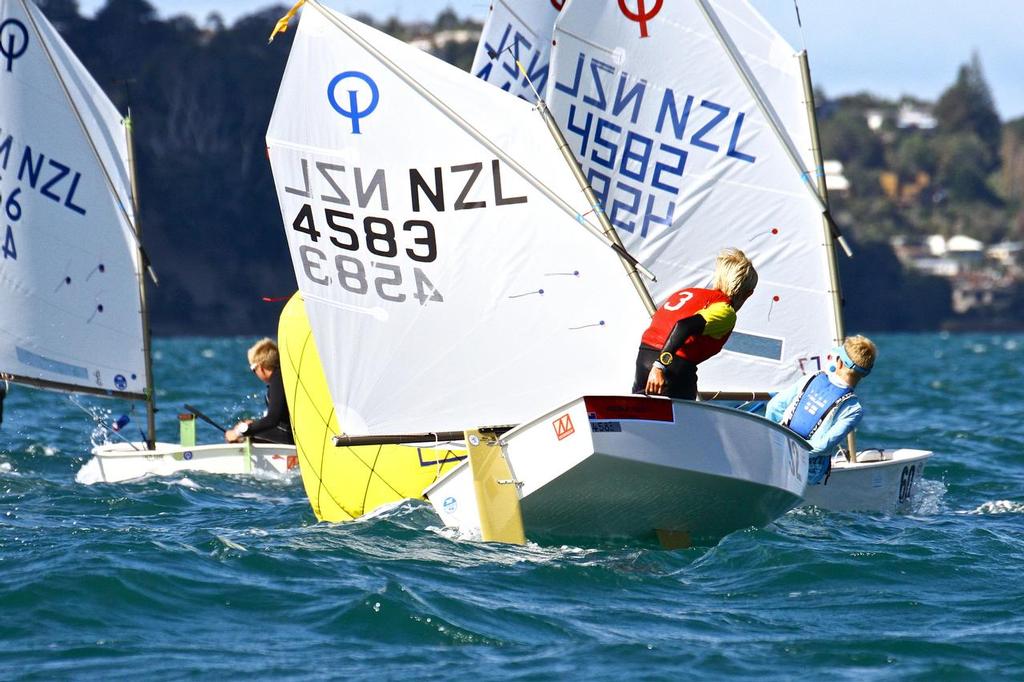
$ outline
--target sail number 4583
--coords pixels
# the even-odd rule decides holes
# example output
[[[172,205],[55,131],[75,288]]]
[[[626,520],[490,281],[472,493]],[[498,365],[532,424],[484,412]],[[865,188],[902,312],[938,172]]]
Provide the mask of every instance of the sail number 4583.
[[[344,211],[325,209],[325,223],[330,230],[329,242],[338,249],[349,252],[334,255],[332,269],[330,256],[319,248],[307,245],[300,246],[298,252],[304,273],[309,280],[319,285],[330,286],[335,280],[346,291],[360,295],[368,294],[371,288],[381,300],[403,303],[410,296],[423,305],[428,302],[443,302],[444,298],[419,266],[406,267],[393,263],[357,258],[353,252],[360,252],[364,246],[375,257],[388,259],[398,257],[400,252],[411,260],[421,263],[436,261],[437,253],[434,227],[428,220],[411,220],[403,222],[400,233],[392,221],[384,217],[367,216],[362,221],[361,230],[353,226],[354,215]],[[291,225],[294,230],[305,234],[316,244],[323,234],[316,225],[311,205],[304,204]],[[413,287],[406,286],[411,278]]]

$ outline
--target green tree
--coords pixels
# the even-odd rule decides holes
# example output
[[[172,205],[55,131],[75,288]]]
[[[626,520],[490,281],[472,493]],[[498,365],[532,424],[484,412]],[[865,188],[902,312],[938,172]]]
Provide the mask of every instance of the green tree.
[[[869,128],[862,112],[843,107],[832,116],[820,123],[819,128],[823,153],[826,158],[837,158],[845,164],[855,163],[868,168],[878,168],[884,164],[884,149],[881,141]]]
[[[890,164],[891,168],[904,178],[915,176],[918,172],[923,172],[933,176],[938,166],[938,156],[931,140],[924,133],[916,132],[902,137],[896,144]]]
[[[1001,133],[1001,123],[995,108],[989,87],[984,78],[979,57],[975,52],[970,62],[961,66],[955,83],[941,95],[935,107],[935,113],[941,133],[973,133],[988,149],[988,165],[985,170],[992,170],[996,163]]]
[[[952,135],[946,135],[937,139],[938,163],[938,179],[941,185],[948,190],[953,199],[964,201],[974,201],[993,202],[995,198],[987,183],[989,169],[993,167],[993,156],[989,146],[971,131]]]

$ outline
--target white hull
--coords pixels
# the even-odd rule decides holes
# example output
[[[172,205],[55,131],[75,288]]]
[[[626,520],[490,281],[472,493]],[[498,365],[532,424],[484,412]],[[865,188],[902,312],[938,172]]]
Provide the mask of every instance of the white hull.
[[[155,450],[145,450],[145,444],[124,442],[99,446],[93,449],[93,456],[76,475],[76,481],[83,484],[120,482],[151,475],[166,476],[184,472],[199,472],[219,474],[249,474],[256,472],[283,475],[298,468],[296,449],[294,445],[260,444],[249,445],[223,443],[187,447],[174,443],[156,443]]]
[[[660,539],[679,545],[714,542],[737,529],[766,525],[802,502],[807,472],[807,445],[792,433],[762,418],[747,413],[702,403],[630,396],[580,398],[508,433],[502,439],[502,450],[517,486],[524,531],[528,538]],[[444,523],[467,533],[478,533],[481,525],[471,468],[466,462],[425,492]]]
[[[931,451],[911,449],[882,450],[870,450],[859,453],[858,462],[849,462],[844,458],[835,459],[827,482],[823,485],[807,486],[804,503],[833,511],[867,511],[890,512],[906,508],[913,498],[913,494],[922,476],[926,461],[933,455]],[[863,461],[872,458],[879,461]]]

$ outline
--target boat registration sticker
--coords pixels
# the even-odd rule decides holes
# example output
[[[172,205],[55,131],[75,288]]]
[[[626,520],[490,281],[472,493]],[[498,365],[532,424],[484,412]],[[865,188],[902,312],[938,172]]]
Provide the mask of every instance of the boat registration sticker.
[[[575,430],[570,415],[567,413],[556,419],[553,423],[555,434],[558,440],[560,441],[573,434]]]

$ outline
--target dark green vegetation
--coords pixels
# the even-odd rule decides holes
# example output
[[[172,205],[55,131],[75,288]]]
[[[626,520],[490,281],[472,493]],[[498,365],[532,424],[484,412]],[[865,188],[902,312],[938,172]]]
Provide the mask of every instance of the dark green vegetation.
[[[81,17],[76,0],[38,0],[41,7],[121,111],[131,108],[135,126],[144,242],[161,280],[151,294],[153,331],[158,334],[205,334],[274,333],[279,306],[264,304],[262,296],[287,296],[296,288],[265,151],[264,136],[294,30],[266,45],[267,34],[287,7],[270,7],[228,26],[214,13],[200,25],[187,16],[160,20],[146,0],[109,0],[93,20]],[[932,329],[951,316],[949,282],[905,273],[886,242],[890,236],[964,233],[988,241],[1019,237],[1024,225],[1020,208],[1024,187],[1024,119],[1001,125],[976,60],[963,67],[956,81],[934,106],[939,126],[929,131],[898,129],[890,117],[880,131],[870,131],[864,115],[870,108],[894,113],[900,105],[863,95],[828,102],[820,96],[824,156],[842,160],[854,188],[848,197],[834,196],[834,213],[858,252],[853,261],[840,256],[850,329]],[[452,12],[445,12],[430,26],[409,26],[392,19],[380,27],[401,39],[465,25]],[[887,196],[879,180],[887,170],[906,182],[926,174],[929,182],[911,199]],[[442,57],[467,69],[476,45],[449,43],[440,50]]]

